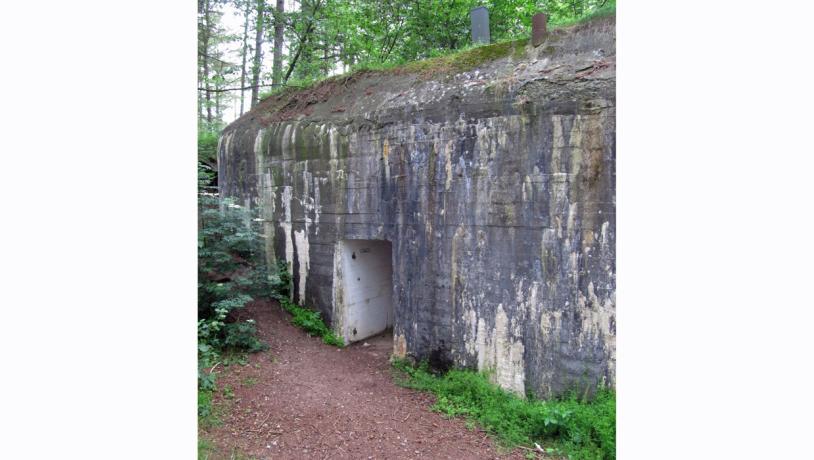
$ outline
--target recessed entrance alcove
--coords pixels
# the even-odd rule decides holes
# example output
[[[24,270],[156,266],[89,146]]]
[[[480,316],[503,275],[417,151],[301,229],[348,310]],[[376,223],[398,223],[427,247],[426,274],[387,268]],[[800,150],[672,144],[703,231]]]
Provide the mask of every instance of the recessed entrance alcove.
[[[342,297],[336,299],[337,316],[342,319],[340,323],[340,331],[346,343],[358,341],[378,334],[392,328],[394,319],[393,292],[392,248],[390,241],[378,240],[339,240],[338,245],[339,258],[340,262],[336,268],[335,281],[341,284],[336,292]]]

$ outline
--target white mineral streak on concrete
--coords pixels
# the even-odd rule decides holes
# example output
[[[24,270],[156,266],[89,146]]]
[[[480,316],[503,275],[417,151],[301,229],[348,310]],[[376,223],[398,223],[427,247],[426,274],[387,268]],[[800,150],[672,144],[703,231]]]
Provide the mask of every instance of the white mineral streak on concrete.
[[[571,161],[570,176],[572,179],[574,184],[576,184],[576,177],[580,170],[583,154],[582,147],[583,121],[581,115],[576,115],[570,132],[569,141],[569,147],[571,147]]]
[[[309,193],[310,189],[311,175],[308,171],[308,160],[303,161],[304,167],[302,174],[302,179],[303,187],[302,198],[299,200],[303,209],[305,233],[307,237],[312,220],[309,216],[309,213],[314,211],[313,199],[311,198]]]
[[[456,296],[458,277],[458,255],[457,253],[465,232],[462,226],[458,226],[452,239],[451,248],[451,255],[450,259],[451,263],[451,269],[450,276],[451,284],[450,288],[451,296],[451,303],[452,311],[456,310]]]
[[[493,141],[496,136],[494,132],[494,119],[479,120],[476,126],[477,140],[477,159],[480,164],[485,164],[492,155],[493,145]]]
[[[575,226],[575,222],[577,215],[577,207],[578,203],[574,202],[569,204],[568,211],[567,220],[566,224],[567,236],[566,245],[572,240],[574,239]]]
[[[282,158],[287,159],[291,158],[290,151],[290,146],[289,142],[290,136],[290,132],[292,128],[292,124],[286,124],[284,129],[283,134],[280,139],[281,145]]]
[[[445,181],[445,190],[449,191],[451,186],[452,180],[452,168],[451,159],[452,153],[454,146],[454,141],[449,140],[444,147],[445,163],[446,180]]]
[[[284,186],[281,198],[281,203],[284,208],[284,214],[285,220],[279,224],[284,231],[285,251],[285,259],[290,272],[293,266],[294,250],[292,235],[291,208],[292,191],[291,186]],[[293,291],[291,294],[293,300]]]
[[[518,311],[522,313],[521,318],[536,318],[539,307],[538,295],[540,283],[537,281],[532,281],[528,289],[523,289],[524,281],[522,278],[516,287],[516,300],[519,306]],[[518,330],[518,335],[522,332]]]
[[[268,205],[269,191],[271,187],[270,173],[263,173],[265,160],[264,152],[262,147],[265,129],[259,129],[256,136],[254,144],[255,164],[255,169],[258,173],[258,205],[260,209],[260,218],[266,219],[266,210]],[[264,237],[268,236],[264,231]]]
[[[558,336],[561,325],[562,310],[543,310],[540,316],[540,327],[542,332],[542,336],[548,338]],[[552,387],[549,382],[554,382],[555,375],[552,368],[542,373],[542,381],[549,383],[543,386],[544,391],[551,392]]]
[[[479,318],[477,329],[478,370],[491,372],[491,377],[495,383],[508,390],[521,395],[525,395],[525,366],[523,358],[524,347],[521,341],[513,339],[511,335],[509,320],[501,304],[499,304],[496,312],[494,329],[487,330],[484,318]],[[520,324],[514,324],[515,331]]]
[[[264,135],[266,130],[261,128],[257,133],[254,144],[254,151],[256,158],[262,158],[264,153],[262,148],[263,140]]]
[[[582,328],[577,338],[579,347],[598,342],[601,337],[604,347],[604,352],[608,356],[610,375],[615,377],[615,334],[611,332],[611,319],[614,315],[615,309],[615,303],[613,298],[600,299],[596,294],[593,282],[589,282],[587,297],[580,291],[577,295],[577,305],[582,321]]]
[[[291,126],[290,139],[287,141],[289,146],[289,151],[293,151],[294,157],[296,157],[297,153],[295,148],[293,149],[290,147],[295,147],[296,134],[296,129],[297,131],[298,126],[297,122],[294,122]]]
[[[478,320],[476,311],[469,298],[464,298],[461,302],[464,307],[463,319],[466,326],[464,333],[464,341],[466,352],[471,355],[475,355],[478,351],[477,346]]]
[[[318,235],[320,227],[319,226],[320,215],[321,211],[320,198],[319,181],[314,181],[314,187],[313,206],[314,216],[315,234]]]
[[[306,230],[294,231],[299,269],[298,286],[298,300],[300,304],[305,305],[305,297],[307,276],[310,265],[309,254],[309,244]]]
[[[288,223],[290,224],[292,219],[291,212],[292,188],[291,186],[283,186],[283,191],[281,199],[282,204],[284,209],[284,222]]]
[[[268,267],[274,267],[276,263],[276,258],[274,242],[275,234],[275,226],[273,221],[276,204],[276,196],[275,189],[272,184],[271,173],[270,168],[268,173],[263,174],[265,184],[264,185],[265,188],[261,191],[261,196],[264,197],[261,209],[261,216],[263,219],[263,235],[265,239],[266,261]]]
[[[552,224],[556,232],[558,238],[563,238],[562,219],[559,213],[561,208],[567,201],[567,173],[562,170],[561,159],[566,146],[563,131],[563,127],[564,117],[560,115],[552,115],[552,125],[553,129],[552,146],[552,157],[550,167],[551,174],[550,181],[550,190],[549,211],[552,218]]]
[[[334,160],[338,158],[338,131],[335,126],[331,125],[329,128],[329,153],[330,159]]]
[[[232,131],[226,136],[225,145],[225,153],[228,158],[231,154],[230,155],[231,149],[231,142],[234,136],[234,131]]]
[[[343,171],[337,170],[338,158],[338,131],[336,127],[332,125],[328,126],[329,146],[329,178],[331,190],[336,190],[335,181],[337,179],[343,174]],[[338,213],[335,213],[335,224],[339,224],[340,217]]]
[[[332,302],[333,314],[331,327],[333,331],[341,336],[344,336],[346,311],[344,301],[344,297],[343,274],[342,269],[343,265],[342,258],[342,245],[338,242],[334,245],[333,268],[333,277]]]
[[[309,213],[316,212],[314,204],[314,200],[310,195],[310,187],[312,174],[308,172],[308,160],[304,160],[303,163],[304,168],[302,174],[302,197],[300,201],[303,209],[304,225],[304,230],[294,231],[298,266],[298,302],[304,305],[308,271],[310,267],[309,246],[308,236],[310,227],[312,220],[309,216]],[[290,215],[290,209],[288,209],[287,215]]]

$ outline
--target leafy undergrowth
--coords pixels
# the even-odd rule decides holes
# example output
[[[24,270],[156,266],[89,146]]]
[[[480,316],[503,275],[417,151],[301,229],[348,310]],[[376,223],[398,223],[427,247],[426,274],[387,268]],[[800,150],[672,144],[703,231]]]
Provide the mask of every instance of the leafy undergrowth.
[[[320,312],[308,309],[298,305],[285,298],[280,299],[281,306],[292,315],[292,324],[306,331],[309,335],[321,337],[326,344],[338,347],[344,347],[343,340],[335,335],[327,326],[321,318]]]
[[[277,268],[276,272],[272,277],[271,287],[273,292],[272,297],[278,300],[283,308],[285,310],[292,315],[292,324],[306,331],[309,335],[321,337],[326,344],[338,347],[343,347],[344,345],[342,338],[335,335],[322,319],[320,312],[306,308],[295,303],[290,300],[291,276],[287,263],[281,260],[277,262]]]
[[[395,378],[398,384],[409,388],[430,392],[436,395],[437,400],[432,409],[449,417],[462,416],[481,425],[486,431],[494,435],[503,447],[534,446],[535,442],[547,447],[546,452],[552,454],[567,454],[569,458],[594,460],[615,459],[615,390],[599,389],[592,402],[582,399],[573,394],[549,401],[521,398],[504,390],[490,382],[487,375],[466,370],[452,370],[442,376],[437,376],[430,372],[426,362],[415,368],[405,361],[397,360],[392,364],[402,375]]]

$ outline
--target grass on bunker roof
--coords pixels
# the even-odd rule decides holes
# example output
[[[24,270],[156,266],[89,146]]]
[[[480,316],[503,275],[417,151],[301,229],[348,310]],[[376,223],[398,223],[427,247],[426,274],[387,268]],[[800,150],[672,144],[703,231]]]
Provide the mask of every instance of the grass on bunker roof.
[[[525,54],[524,48],[529,39],[519,39],[500,42],[487,45],[471,46],[456,50],[418,61],[377,63],[379,62],[363,63],[355,67],[348,73],[328,77],[316,80],[300,81],[295,81],[282,88],[272,90],[261,95],[261,99],[276,95],[286,95],[314,88],[320,85],[334,82],[345,81],[366,74],[419,74],[423,79],[442,74],[465,72],[473,69],[485,63],[509,56],[516,58],[522,58]]]
[[[416,75],[424,81],[435,77],[470,71],[487,63],[510,56],[514,59],[523,59],[526,55],[529,38],[521,38],[484,45],[471,45],[462,49],[442,51],[436,56],[421,60],[404,62],[370,62],[357,65],[350,72],[314,80],[301,80],[293,81],[280,88],[261,94],[260,99],[264,100],[274,96],[277,101],[289,100],[285,105],[291,105],[293,95],[302,96],[307,99],[324,99],[325,95],[315,94],[322,92],[333,93],[338,86],[345,86],[358,78],[368,75]],[[580,17],[557,23],[548,23],[549,41],[561,35],[553,32],[574,27],[602,18],[615,15],[615,1],[611,1],[604,6]],[[303,108],[297,107],[292,112],[300,112]]]

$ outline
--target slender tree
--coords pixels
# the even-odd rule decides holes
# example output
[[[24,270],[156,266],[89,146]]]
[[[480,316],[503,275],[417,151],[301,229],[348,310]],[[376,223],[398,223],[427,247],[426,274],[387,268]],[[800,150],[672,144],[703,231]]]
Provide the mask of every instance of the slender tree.
[[[273,88],[277,87],[281,84],[282,70],[282,58],[284,42],[284,32],[285,28],[284,17],[284,10],[285,4],[284,0],[277,0],[276,9],[274,16],[274,32],[273,67],[272,72],[273,76],[272,81]]]
[[[317,16],[323,5],[322,0],[316,0],[308,6],[310,6],[310,12],[306,7],[306,1],[302,2],[302,11],[304,14],[305,27],[303,32],[299,36],[299,40],[297,46],[297,51],[291,59],[286,73],[283,79],[283,83],[287,82],[291,76],[296,66],[299,59],[308,48],[317,24]]]
[[[245,89],[247,73],[246,65],[248,52],[248,30],[251,8],[251,2],[247,0],[245,2],[243,35],[242,40],[241,55],[242,61],[241,65],[240,96],[240,116],[244,113]]]
[[[255,47],[254,59],[252,71],[252,82],[251,107],[255,106],[259,100],[260,77],[262,62],[262,54],[263,32],[264,16],[265,4],[264,0],[257,0],[256,13],[257,11],[256,24]]]
[[[204,102],[206,114],[206,121],[209,126],[213,120],[211,106],[211,91],[209,75],[209,44],[211,36],[212,27],[211,18],[211,4],[210,0],[203,0],[202,10],[203,16],[203,26],[201,32],[201,45],[199,51],[199,55],[202,61],[202,74],[205,91]]]

